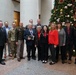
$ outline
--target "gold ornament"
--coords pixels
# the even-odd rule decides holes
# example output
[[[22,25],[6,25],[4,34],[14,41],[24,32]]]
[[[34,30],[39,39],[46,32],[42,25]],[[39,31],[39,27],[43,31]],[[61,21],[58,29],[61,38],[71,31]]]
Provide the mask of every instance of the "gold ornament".
[[[60,12],[60,14],[63,14],[63,12]]]
[[[60,9],[60,12],[64,11],[62,10],[64,9]]]

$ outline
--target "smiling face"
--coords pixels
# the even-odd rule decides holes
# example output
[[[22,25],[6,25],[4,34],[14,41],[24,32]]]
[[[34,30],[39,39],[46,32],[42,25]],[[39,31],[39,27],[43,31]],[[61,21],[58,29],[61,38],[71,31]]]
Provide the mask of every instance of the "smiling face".
[[[55,23],[51,23],[51,28],[52,30],[56,29],[56,24]]]
[[[47,31],[47,26],[44,26],[43,29],[45,31]]]

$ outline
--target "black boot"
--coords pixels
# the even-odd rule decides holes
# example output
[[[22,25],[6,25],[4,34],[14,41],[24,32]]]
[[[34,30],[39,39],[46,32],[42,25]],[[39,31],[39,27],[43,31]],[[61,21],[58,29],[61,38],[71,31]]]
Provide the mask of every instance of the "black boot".
[[[76,63],[76,57],[75,59],[75,65]]]

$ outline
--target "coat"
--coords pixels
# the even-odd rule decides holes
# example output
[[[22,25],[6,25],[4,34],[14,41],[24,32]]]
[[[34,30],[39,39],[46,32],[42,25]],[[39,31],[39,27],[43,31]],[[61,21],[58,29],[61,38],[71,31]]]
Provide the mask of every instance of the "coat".
[[[36,39],[36,30],[34,29],[32,29],[33,33],[33,37],[31,34],[29,30],[30,29],[26,29],[24,32],[24,38],[26,41],[26,45],[30,46],[35,45]],[[32,40],[28,40],[28,37],[32,38],[30,39]]]
[[[66,45],[69,45],[67,44],[72,45],[73,45],[73,27],[70,27],[70,33],[68,35],[68,31],[66,26],[64,29],[66,34]]]
[[[0,28],[0,46],[4,46],[6,42],[7,38],[6,37],[6,31],[2,28]]]

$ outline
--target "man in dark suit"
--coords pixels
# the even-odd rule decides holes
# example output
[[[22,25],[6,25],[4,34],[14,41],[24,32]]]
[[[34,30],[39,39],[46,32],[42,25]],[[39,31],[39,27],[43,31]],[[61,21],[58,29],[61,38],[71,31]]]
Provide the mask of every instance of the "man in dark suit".
[[[68,54],[69,60],[68,58],[68,63],[71,64],[72,60],[71,62],[72,57],[73,49],[72,51],[73,45],[73,29],[71,25],[69,20],[66,20],[66,27],[64,29],[66,33],[66,54],[67,54],[68,51],[69,56]],[[67,59],[67,55],[66,55],[66,59]]]
[[[0,21],[0,64],[5,65],[4,61],[2,60],[3,52],[4,47],[6,42],[6,31],[2,28],[3,24],[1,20]]]
[[[30,54],[32,51],[32,59],[36,60],[34,59],[36,59],[35,52],[35,40],[36,32],[34,28],[33,30],[33,26],[32,23],[29,23],[28,26],[28,30],[27,28],[24,32],[24,39],[26,40],[27,52],[27,56],[29,61],[30,59]]]

